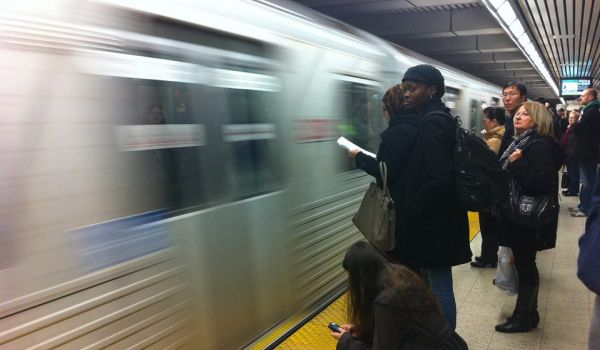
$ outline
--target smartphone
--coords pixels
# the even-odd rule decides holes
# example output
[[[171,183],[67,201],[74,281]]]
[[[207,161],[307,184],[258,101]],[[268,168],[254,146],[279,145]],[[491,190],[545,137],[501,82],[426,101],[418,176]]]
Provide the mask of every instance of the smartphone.
[[[328,328],[332,330],[333,332],[340,333],[342,332],[342,330],[341,326],[334,322],[330,322],[328,325]]]

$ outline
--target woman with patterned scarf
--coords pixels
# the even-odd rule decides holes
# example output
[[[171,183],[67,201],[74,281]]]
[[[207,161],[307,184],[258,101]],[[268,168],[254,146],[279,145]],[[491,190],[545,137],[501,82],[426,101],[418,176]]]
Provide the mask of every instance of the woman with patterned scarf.
[[[552,195],[558,197],[558,170],[561,166],[562,154],[559,145],[553,140],[553,124],[552,117],[546,108],[541,104],[533,102],[525,102],[517,112],[514,118],[515,135],[514,140],[502,155],[500,161],[502,166],[519,186],[524,194],[532,196]],[[539,276],[536,264],[536,254],[538,250],[549,249],[555,246],[558,215],[553,219],[551,223],[534,227],[526,226],[510,221],[504,214],[499,219],[500,231],[500,245],[511,247],[514,255],[519,284],[517,300],[515,310],[505,323],[495,326],[496,331],[508,333],[527,332],[532,328],[536,328],[539,322],[539,314],[537,310],[537,301],[539,285]]]

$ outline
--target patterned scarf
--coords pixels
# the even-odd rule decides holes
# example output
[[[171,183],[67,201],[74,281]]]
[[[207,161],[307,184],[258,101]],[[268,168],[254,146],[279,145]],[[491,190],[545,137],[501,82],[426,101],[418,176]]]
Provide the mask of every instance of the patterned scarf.
[[[536,139],[538,135],[537,131],[533,128],[527,130],[523,133],[519,135],[515,136],[513,141],[501,156],[500,162],[504,170],[508,165],[508,157],[517,149],[522,149],[529,144],[535,139]]]

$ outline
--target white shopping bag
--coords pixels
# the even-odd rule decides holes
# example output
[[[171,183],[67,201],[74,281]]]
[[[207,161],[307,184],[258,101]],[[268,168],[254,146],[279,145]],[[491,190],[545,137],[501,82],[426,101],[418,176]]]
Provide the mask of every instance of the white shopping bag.
[[[497,255],[498,255],[498,259],[496,277],[494,280],[494,284],[499,288],[508,292],[509,293],[514,294],[518,292],[518,278],[517,273],[514,262],[514,257],[511,248],[502,246],[500,246]]]

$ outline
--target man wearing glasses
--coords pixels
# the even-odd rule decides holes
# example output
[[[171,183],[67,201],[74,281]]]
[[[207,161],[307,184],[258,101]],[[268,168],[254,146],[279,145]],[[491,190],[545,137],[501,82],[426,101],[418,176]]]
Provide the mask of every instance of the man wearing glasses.
[[[505,84],[503,88],[502,99],[506,111],[510,116],[506,118],[505,127],[505,131],[498,154],[502,155],[506,149],[511,144],[514,135],[513,118],[516,112],[527,99],[527,87],[521,82],[512,81]]]
[[[576,207],[569,208],[572,217],[586,217],[589,211],[590,207],[591,196],[595,181],[598,161],[600,161],[600,105],[597,92],[591,88],[584,90],[579,99],[584,107],[582,111],[582,115],[579,123],[573,126],[573,132],[575,139],[575,154],[579,157],[580,165],[579,169],[580,173],[580,181],[582,185],[580,192],[580,204]]]

